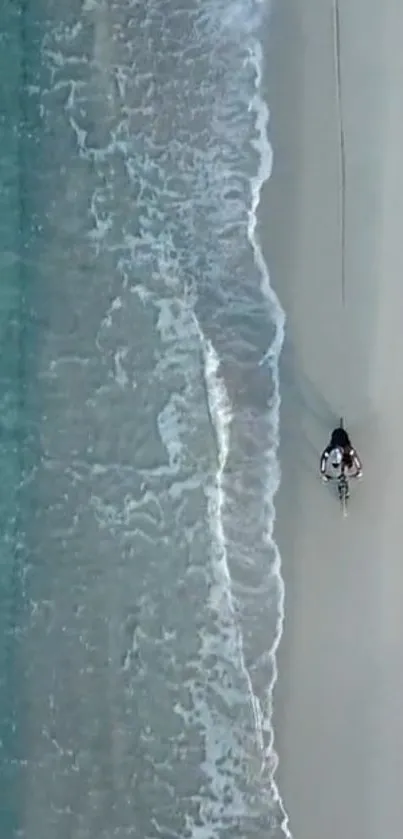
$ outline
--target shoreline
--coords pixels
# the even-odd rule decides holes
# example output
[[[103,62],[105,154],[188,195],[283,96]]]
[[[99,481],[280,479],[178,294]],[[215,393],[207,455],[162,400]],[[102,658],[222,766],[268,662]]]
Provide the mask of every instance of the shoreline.
[[[400,838],[402,828],[403,726],[398,704],[403,688],[398,662],[403,656],[403,627],[399,605],[403,600],[403,571],[399,557],[399,476],[403,469],[403,455],[393,446],[403,405],[398,369],[403,347],[398,317],[403,308],[399,223],[403,209],[403,166],[398,142],[403,138],[403,107],[399,91],[402,72],[403,13],[389,0],[380,9],[374,0],[340,0],[340,27],[342,104],[346,143],[346,305],[341,296],[340,160],[331,0],[308,0],[303,7],[295,0],[275,3],[271,16],[266,57],[265,95],[270,110],[269,137],[273,150],[273,171],[263,191],[259,225],[262,244],[273,287],[286,313],[286,336],[281,359],[280,463],[282,478],[276,500],[275,540],[280,550],[285,591],[285,623],[277,657],[278,679],[274,689],[274,748],[280,760],[275,777],[294,839],[340,839],[341,823],[343,839],[378,839],[385,831],[390,839]],[[352,487],[349,518],[342,521],[334,495],[318,481],[318,457],[341,413],[364,463],[364,483]]]

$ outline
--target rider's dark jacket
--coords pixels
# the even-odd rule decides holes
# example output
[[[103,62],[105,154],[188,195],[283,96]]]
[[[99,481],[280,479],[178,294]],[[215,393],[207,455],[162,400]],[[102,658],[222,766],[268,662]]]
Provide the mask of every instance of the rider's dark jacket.
[[[332,433],[330,441],[328,445],[323,452],[321,458],[321,472],[324,473],[329,455],[336,448],[340,448],[343,453],[343,463],[344,467],[350,470],[355,466],[359,472],[361,469],[361,464],[357,454],[351,444],[349,436],[344,428],[338,426]]]

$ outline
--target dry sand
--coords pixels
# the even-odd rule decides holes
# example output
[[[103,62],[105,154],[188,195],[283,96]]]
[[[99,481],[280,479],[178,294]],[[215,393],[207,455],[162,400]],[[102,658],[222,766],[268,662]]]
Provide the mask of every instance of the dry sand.
[[[400,322],[403,314],[403,4],[398,0],[339,0],[341,47],[342,106],[346,145],[346,306],[341,301],[340,216],[340,159],[332,0],[275,0],[270,36],[267,93],[271,113],[270,136],[274,151],[274,170],[266,191],[263,239],[274,286],[287,313],[287,336],[282,360],[281,487],[277,501],[276,537],[281,550],[286,588],[286,623],[279,656],[279,679],[275,696],[276,745],[280,760],[277,778],[295,839],[400,839],[403,835],[403,537],[403,458],[400,429],[403,417],[403,329]],[[364,482],[352,488],[349,518],[343,519],[331,486],[323,486],[317,475],[319,454],[340,414],[344,414],[349,431],[364,461]]]

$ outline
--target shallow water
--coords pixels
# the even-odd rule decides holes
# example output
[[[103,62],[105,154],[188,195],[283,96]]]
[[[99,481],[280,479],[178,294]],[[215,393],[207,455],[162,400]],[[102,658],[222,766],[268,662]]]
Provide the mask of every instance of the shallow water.
[[[19,42],[19,81],[9,102],[15,114],[13,186],[9,198],[10,272],[4,334],[11,363],[3,390],[9,405],[12,442],[5,455],[10,476],[2,509],[10,534],[2,552],[7,649],[5,653],[3,771],[9,792],[4,810],[9,836],[86,839],[108,837],[235,837],[276,835],[283,814],[272,779],[271,689],[275,675],[274,653],[281,629],[283,591],[276,547],[272,541],[273,498],[278,482],[278,358],[282,342],[283,314],[270,288],[268,272],[254,235],[260,187],[271,171],[271,153],[266,134],[267,110],[260,97],[261,47],[258,38],[268,26],[267,9],[261,3],[157,0],[151,4],[41,1],[17,11],[6,8],[10,52]]]

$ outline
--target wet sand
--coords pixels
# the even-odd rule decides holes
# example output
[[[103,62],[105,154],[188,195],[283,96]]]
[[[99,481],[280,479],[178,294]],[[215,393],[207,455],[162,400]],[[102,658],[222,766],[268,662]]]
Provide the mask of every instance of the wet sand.
[[[274,151],[274,170],[265,194],[263,235],[272,281],[287,314],[287,334],[282,360],[281,464],[282,482],[277,501],[276,536],[281,550],[286,588],[286,621],[279,656],[279,677],[275,697],[276,745],[280,760],[277,778],[295,839],[400,839],[403,824],[403,669],[403,568],[400,526],[403,459],[398,433],[403,411],[403,387],[398,368],[403,354],[403,335],[400,324],[403,301],[401,220],[403,216],[403,51],[403,7],[392,0],[340,0],[340,68],[346,159],[346,207],[345,296],[342,300],[340,205],[340,135],[338,118],[333,6],[330,0],[284,0],[275,4],[268,48],[267,93],[271,113],[270,136]],[[323,486],[318,476],[318,457],[340,415],[344,416],[350,434],[364,462],[364,481],[352,487],[348,519],[342,518],[333,486]]]

